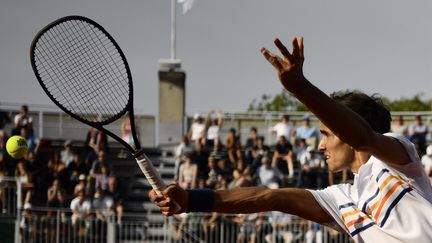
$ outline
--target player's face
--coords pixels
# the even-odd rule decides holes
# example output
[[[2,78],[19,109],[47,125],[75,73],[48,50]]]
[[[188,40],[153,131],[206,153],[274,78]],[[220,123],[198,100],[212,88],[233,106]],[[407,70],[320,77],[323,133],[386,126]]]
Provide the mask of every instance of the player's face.
[[[324,125],[320,123],[320,130],[322,134],[322,137],[318,146],[318,149],[324,153],[325,160],[328,165],[329,170],[333,172],[337,172],[350,167],[354,161],[354,150],[347,144],[342,141],[329,129]]]

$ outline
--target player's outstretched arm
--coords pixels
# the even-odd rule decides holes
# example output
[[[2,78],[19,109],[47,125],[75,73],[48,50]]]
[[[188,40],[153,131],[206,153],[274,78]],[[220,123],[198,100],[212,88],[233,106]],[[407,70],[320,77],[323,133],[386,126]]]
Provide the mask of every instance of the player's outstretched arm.
[[[168,216],[185,212],[193,212],[200,211],[196,207],[200,208],[205,212],[231,213],[236,214],[241,213],[245,214],[250,213],[270,211],[279,211],[300,216],[300,217],[320,223],[326,223],[334,221],[319,205],[313,196],[309,191],[302,189],[289,188],[279,189],[271,189],[251,187],[212,191],[208,190],[204,192],[197,190],[186,191],[175,184],[169,186],[163,191],[161,196],[158,196],[154,190],[150,192],[149,196],[160,208],[163,214]]]
[[[373,155],[388,163],[401,164],[405,164],[409,162],[408,155],[396,139],[374,132],[368,124],[357,114],[348,108],[332,99],[311,83],[305,78],[303,74],[304,52],[303,37],[293,38],[292,45],[292,53],[287,49],[277,37],[274,41],[282,56],[276,55],[265,48],[261,48],[261,52],[270,64],[275,68],[280,81],[285,88],[295,96],[314,113],[321,122],[326,126],[340,139],[358,151],[363,151]]]

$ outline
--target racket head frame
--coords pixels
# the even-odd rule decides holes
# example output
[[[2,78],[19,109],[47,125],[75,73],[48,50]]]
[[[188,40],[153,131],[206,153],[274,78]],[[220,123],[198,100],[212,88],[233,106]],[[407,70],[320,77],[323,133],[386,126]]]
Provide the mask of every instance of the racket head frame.
[[[88,18],[77,15],[72,15],[63,17],[52,22],[38,32],[32,42],[30,49],[30,57],[32,68],[39,83],[50,99],[63,111],[75,119],[99,130],[105,133],[123,145],[133,154],[141,150],[141,146],[138,138],[136,134],[136,131],[133,106],[133,85],[131,72],[126,58],[120,47],[111,35],[100,25],[96,22]],[[110,40],[117,50],[122,59],[127,75],[129,87],[129,99],[123,110],[106,120],[100,122],[98,121],[91,121],[84,119],[72,112],[56,100],[47,88],[39,74],[35,59],[35,51],[39,40],[43,35],[56,26],[62,23],[74,20],[82,21],[92,25],[102,32]],[[109,124],[125,115],[127,113],[128,113],[131,125],[132,135],[135,146],[134,148],[114,133],[102,127]]]

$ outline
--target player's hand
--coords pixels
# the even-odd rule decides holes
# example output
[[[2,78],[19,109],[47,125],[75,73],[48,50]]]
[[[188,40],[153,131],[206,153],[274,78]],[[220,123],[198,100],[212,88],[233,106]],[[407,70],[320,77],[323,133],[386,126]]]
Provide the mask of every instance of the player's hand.
[[[274,42],[277,47],[281,53],[283,57],[276,55],[265,48],[261,48],[261,52],[267,60],[276,70],[279,78],[282,84],[287,90],[292,92],[304,79],[302,67],[304,62],[304,52],[303,39],[300,35],[300,37],[294,37],[292,41],[292,53],[290,53],[286,47],[282,43],[278,38],[275,38]]]
[[[152,201],[160,208],[162,213],[167,216],[170,216],[174,214],[178,214],[188,212],[189,197],[189,193],[182,188],[176,184],[170,184],[163,192],[162,190],[162,195],[158,195],[154,189],[150,191],[149,196]]]

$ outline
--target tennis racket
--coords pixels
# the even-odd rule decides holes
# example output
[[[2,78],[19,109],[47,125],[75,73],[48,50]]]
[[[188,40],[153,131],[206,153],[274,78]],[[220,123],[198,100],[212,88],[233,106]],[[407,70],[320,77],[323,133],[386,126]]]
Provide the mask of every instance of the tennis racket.
[[[43,89],[52,101],[67,114],[76,119],[105,133],[117,141],[132,153],[142,171],[151,185],[159,195],[166,187],[152,163],[144,153],[136,134],[133,105],[133,85],[130,70],[125,56],[116,42],[104,28],[92,20],[81,16],[67,16],[54,21],[38,32],[31,45],[31,64],[36,77]],[[128,112],[135,147],[130,145],[118,136],[104,127],[125,115]]]

